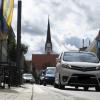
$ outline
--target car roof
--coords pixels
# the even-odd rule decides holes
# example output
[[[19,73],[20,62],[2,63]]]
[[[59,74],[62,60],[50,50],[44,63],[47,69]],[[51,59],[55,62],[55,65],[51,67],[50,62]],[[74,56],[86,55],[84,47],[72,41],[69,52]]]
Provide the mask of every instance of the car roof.
[[[72,52],[77,53],[86,53],[91,54],[89,53],[94,54],[96,54],[94,52],[82,51],[77,51],[74,50],[70,51],[64,51],[61,53],[72,53],[70,52],[74,53]]]

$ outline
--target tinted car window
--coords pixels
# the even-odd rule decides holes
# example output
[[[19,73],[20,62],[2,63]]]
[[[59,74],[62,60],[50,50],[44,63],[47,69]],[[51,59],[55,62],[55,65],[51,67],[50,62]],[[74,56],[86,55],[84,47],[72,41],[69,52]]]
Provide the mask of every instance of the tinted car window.
[[[55,69],[50,68],[52,69],[47,69],[46,72],[46,74],[55,74]]]
[[[94,54],[90,53],[86,53],[78,52],[65,52],[63,58],[64,61],[69,61],[74,62],[72,61],[77,62],[87,62],[98,63],[99,62],[97,58]]]

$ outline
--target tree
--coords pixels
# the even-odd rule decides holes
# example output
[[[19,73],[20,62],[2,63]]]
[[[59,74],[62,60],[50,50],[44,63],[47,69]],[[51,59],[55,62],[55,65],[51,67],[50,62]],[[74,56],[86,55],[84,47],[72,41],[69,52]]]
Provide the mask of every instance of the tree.
[[[24,54],[26,54],[28,50],[28,46],[24,45],[26,44],[21,44],[21,52]]]
[[[16,62],[16,47],[17,47],[15,38],[9,33],[8,36],[8,59],[11,61]]]
[[[17,50],[17,46],[15,38],[9,34],[8,37],[8,59],[11,61],[16,62],[16,56],[17,52],[16,54]],[[26,44],[21,44],[21,54],[26,54],[28,50],[28,46],[24,45]]]

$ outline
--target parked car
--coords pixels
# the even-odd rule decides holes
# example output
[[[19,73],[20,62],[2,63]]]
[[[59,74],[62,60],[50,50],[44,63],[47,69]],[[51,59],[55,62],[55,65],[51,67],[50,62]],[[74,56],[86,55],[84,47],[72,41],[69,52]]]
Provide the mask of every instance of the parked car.
[[[35,80],[32,74],[28,73],[24,73],[22,77],[23,78],[23,82],[26,83],[34,83],[35,81]]]
[[[64,52],[60,54],[58,60],[57,58],[56,73],[55,78],[54,87],[64,89],[66,85],[73,86],[75,86],[75,88],[82,87],[84,87],[84,90],[88,90],[89,87],[95,87],[96,91],[100,91],[100,63],[97,57],[94,53],[88,52],[73,51],[71,52]]]
[[[47,84],[52,84],[50,85],[54,84],[55,76],[56,67],[47,67],[45,73],[44,78],[44,82],[43,83],[45,87]]]

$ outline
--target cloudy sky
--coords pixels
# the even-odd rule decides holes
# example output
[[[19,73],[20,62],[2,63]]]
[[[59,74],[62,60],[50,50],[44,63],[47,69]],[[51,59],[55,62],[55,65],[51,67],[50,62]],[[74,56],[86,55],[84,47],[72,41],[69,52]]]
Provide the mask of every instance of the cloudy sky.
[[[51,34],[53,47],[53,51],[57,53],[59,53],[64,50],[76,50],[81,47],[82,47],[82,40],[85,39],[85,46],[87,46],[89,45],[89,41],[90,39],[91,43],[98,33],[100,25],[100,0],[86,0],[88,1],[82,0],[22,0],[22,43],[26,44],[28,47],[28,52],[25,56],[27,57],[25,58],[29,60],[32,58],[32,54],[37,53],[44,53],[44,48],[46,39],[47,31],[48,15],[49,17],[51,30]],[[14,10],[12,24],[14,31],[16,34],[17,26],[17,6],[18,0],[15,0],[14,3]]]

